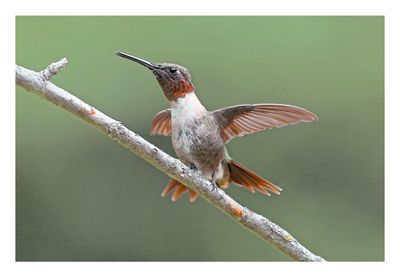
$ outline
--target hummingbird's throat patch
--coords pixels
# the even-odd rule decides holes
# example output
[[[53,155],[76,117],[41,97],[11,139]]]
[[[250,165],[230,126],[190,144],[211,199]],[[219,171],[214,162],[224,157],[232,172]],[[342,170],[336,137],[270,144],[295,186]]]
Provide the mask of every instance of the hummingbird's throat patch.
[[[189,93],[192,92],[193,92],[194,88],[192,84],[184,80],[180,80],[179,84],[176,86],[173,92],[175,98],[178,98],[184,96]]]

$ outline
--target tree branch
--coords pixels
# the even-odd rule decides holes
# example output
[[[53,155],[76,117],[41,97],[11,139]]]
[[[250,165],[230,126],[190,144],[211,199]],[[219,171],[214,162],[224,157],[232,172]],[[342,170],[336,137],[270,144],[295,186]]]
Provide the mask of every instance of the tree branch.
[[[58,73],[67,63],[67,59],[65,58],[50,65],[44,70],[38,73],[20,66],[16,65],[16,84],[30,91],[75,115],[97,129],[99,131],[110,138],[145,160],[172,178],[174,178],[196,192],[213,206],[221,210],[231,217],[238,223],[254,233],[270,244],[277,248],[287,255],[298,261],[324,261],[324,259],[314,254],[302,245],[291,235],[286,231],[266,218],[248,209],[237,202],[220,189],[204,178],[198,173],[192,170],[176,159],[170,156],[135,133],[126,128],[123,124],[111,118],[95,108],[76,97],[49,81],[51,77]]]

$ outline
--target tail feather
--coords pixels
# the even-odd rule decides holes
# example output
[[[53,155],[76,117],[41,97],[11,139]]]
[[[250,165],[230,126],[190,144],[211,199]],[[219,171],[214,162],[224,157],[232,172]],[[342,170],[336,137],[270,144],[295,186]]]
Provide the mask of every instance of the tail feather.
[[[171,198],[173,202],[174,202],[180,198],[188,189],[185,185],[181,184],[176,188],[176,189]]]
[[[162,197],[164,197],[171,191],[179,185],[180,183],[174,179],[171,179],[170,181],[165,188],[161,194]]]
[[[270,195],[269,191],[278,195],[282,189],[278,186],[263,178],[257,175],[256,174],[237,162],[232,159],[229,163],[230,177],[231,181],[239,185],[243,185],[250,191],[254,193],[256,190],[266,195]]]
[[[194,191],[189,189],[184,185],[178,181],[174,179],[171,179],[171,180],[165,188],[160,196],[165,197],[170,192],[174,190],[175,190],[173,194],[172,195],[171,200],[174,202],[178,200],[186,191],[189,191],[189,202],[193,202],[198,198],[198,194]]]
[[[251,192],[254,193],[258,191],[263,194],[270,196],[270,193],[280,194],[281,188],[267,180],[259,176],[234,160],[230,160],[228,165],[229,171],[229,183],[232,182],[240,186],[243,186]],[[172,178],[163,191],[161,195],[164,197],[173,191],[171,199],[174,202],[183,196],[182,195],[188,191],[189,197],[189,201],[193,202],[197,199],[199,195],[194,191],[186,187],[185,185]]]
[[[189,200],[190,202],[194,202],[199,196],[198,193],[197,193],[194,191],[189,189]]]

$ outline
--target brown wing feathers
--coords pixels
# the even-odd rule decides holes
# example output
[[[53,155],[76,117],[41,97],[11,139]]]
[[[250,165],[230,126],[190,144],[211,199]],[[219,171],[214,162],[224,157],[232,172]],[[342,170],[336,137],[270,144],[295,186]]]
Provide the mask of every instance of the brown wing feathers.
[[[221,129],[221,135],[227,144],[233,137],[241,136],[276,127],[278,128],[289,125],[294,125],[300,122],[310,122],[319,119],[316,115],[306,109],[296,106],[280,104],[257,104],[253,105],[239,105],[217,110],[212,112],[214,115]],[[152,122],[150,134],[167,136],[171,135],[171,112],[169,108],[156,114]]]
[[[166,109],[166,110],[161,111],[155,115],[152,121],[150,132],[151,135],[160,135],[167,136],[171,135],[171,113],[170,109]]]
[[[275,104],[256,104],[254,105],[240,105],[217,110],[213,112],[214,115],[221,128],[221,135],[226,143],[236,136],[241,136],[276,127],[281,127],[296,124],[300,122],[310,122],[319,119],[316,115],[309,111],[303,108],[291,105]]]

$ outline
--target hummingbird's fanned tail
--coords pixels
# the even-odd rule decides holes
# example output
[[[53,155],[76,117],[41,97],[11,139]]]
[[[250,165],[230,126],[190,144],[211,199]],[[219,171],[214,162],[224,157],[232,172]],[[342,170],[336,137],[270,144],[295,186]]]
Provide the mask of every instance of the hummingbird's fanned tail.
[[[244,186],[251,192],[259,191],[261,193],[270,196],[270,193],[280,194],[282,188],[259,176],[234,160],[230,160],[228,165],[229,171],[229,181],[226,183],[234,183],[240,186]],[[170,192],[174,191],[173,192],[171,199],[174,202],[181,198],[184,193],[189,192],[189,201],[193,202],[197,199],[199,195],[194,191],[186,187],[185,185],[172,178],[163,191],[161,195],[163,197],[167,196]],[[220,182],[217,181],[218,186],[222,188],[226,188],[229,186],[221,186]]]
[[[180,198],[186,191],[189,191],[189,202],[193,202],[198,198],[198,194],[194,191],[189,189],[184,185],[178,181],[174,179],[171,179],[171,180],[165,188],[160,196],[165,197],[170,192],[174,190],[175,190],[171,198],[172,201],[174,202]]]
[[[270,196],[270,192],[277,194],[280,194],[280,191],[282,191],[282,188],[259,176],[253,172],[237,162],[231,159],[229,163],[230,177],[230,181],[240,186],[244,186],[251,192],[258,191],[266,195]]]

